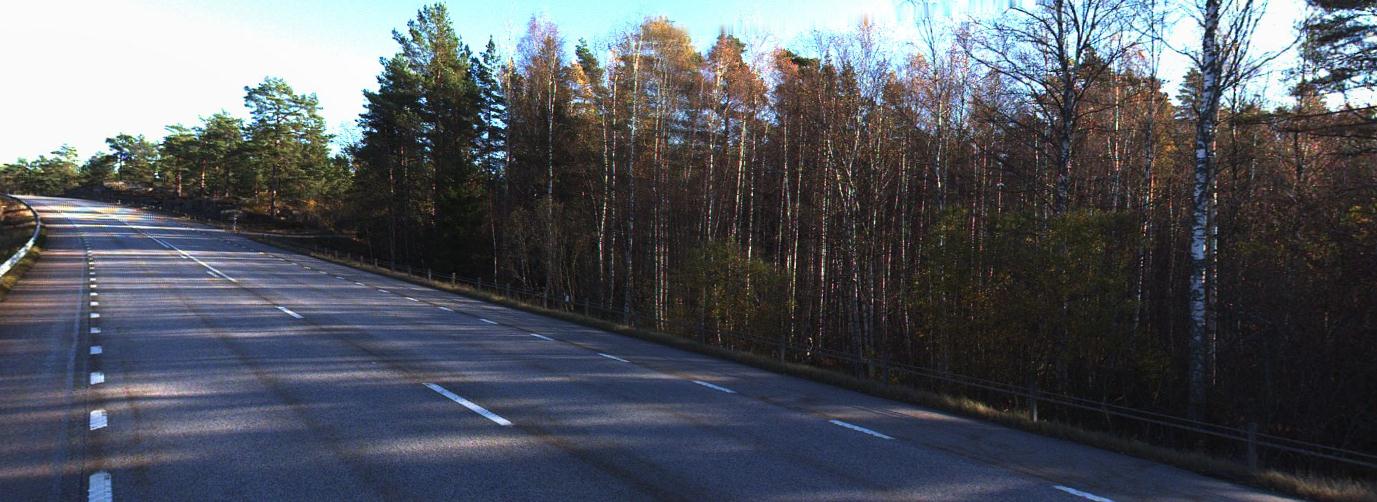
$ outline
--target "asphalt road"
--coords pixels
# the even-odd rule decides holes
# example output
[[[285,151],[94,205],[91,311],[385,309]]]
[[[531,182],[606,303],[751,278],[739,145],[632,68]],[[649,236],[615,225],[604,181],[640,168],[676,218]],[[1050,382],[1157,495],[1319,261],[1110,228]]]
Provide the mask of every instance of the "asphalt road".
[[[808,499],[1000,500],[1273,499],[1265,493],[1154,463],[802,380],[461,297],[279,250],[210,228],[126,208],[80,200],[30,197],[49,226],[47,252],[0,308],[0,500],[188,500],[741,500]]]

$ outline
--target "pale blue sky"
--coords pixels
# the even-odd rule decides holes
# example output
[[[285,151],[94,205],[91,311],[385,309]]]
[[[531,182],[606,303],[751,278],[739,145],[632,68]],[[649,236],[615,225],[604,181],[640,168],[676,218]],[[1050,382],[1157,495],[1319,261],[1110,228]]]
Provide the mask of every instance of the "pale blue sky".
[[[103,148],[103,139],[123,131],[159,139],[169,123],[196,124],[199,118],[223,109],[242,116],[243,87],[270,75],[283,77],[299,91],[317,93],[332,133],[350,126],[362,109],[362,89],[374,87],[379,57],[396,52],[390,31],[403,26],[426,1],[295,0],[179,1],[146,0],[74,2],[22,0],[0,4],[0,162],[43,154],[65,143],[76,147],[83,158]],[[481,46],[491,34],[501,47],[513,46],[531,15],[542,14],[557,23],[570,45],[581,36],[596,43],[650,15],[665,15],[687,29],[701,49],[724,27],[756,45],[781,45],[806,51],[813,30],[846,31],[867,15],[898,45],[916,41],[908,8],[899,0],[761,0],[748,2],[725,0],[656,1],[453,0],[447,2],[458,32],[469,45]],[[1291,37],[1291,26],[1299,16],[1300,0],[1273,0],[1258,44],[1267,49]],[[962,0],[949,10],[955,15],[986,10],[1007,0]],[[1185,66],[1170,59],[1164,66],[1164,76],[1174,80]]]

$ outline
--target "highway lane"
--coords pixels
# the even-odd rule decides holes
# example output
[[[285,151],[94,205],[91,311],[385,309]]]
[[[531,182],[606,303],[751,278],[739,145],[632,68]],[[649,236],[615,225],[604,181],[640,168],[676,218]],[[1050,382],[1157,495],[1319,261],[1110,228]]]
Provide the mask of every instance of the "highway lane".
[[[294,254],[184,221],[87,201],[31,198],[48,222],[71,220],[50,228],[50,251],[0,310],[0,453],[0,492],[30,500],[79,498],[108,481],[115,500],[226,499],[1011,499],[1021,500],[1268,499],[1266,494],[1153,463],[864,395],[497,306]],[[90,431],[92,411],[103,410],[104,426]],[[84,246],[92,247],[93,270],[83,269]]]

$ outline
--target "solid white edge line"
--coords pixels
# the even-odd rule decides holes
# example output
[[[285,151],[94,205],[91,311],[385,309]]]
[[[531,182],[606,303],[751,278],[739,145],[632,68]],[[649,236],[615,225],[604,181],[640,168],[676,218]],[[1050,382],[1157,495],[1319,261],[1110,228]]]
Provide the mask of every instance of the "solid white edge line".
[[[434,383],[424,383],[425,386],[472,411],[479,414],[501,426],[510,426],[513,424],[506,419],[444,388]]]
[[[895,438],[867,428],[836,419],[833,419],[828,421],[835,425],[853,430],[884,439],[891,440]]]
[[[97,371],[92,371],[89,376],[89,385],[97,385],[105,383],[105,376],[103,372]]]
[[[737,393],[734,390],[724,387],[707,382],[698,380],[693,380],[693,383],[715,390],[726,393],[733,394]]]
[[[479,320],[486,323],[490,324],[497,325],[498,323],[484,318],[480,318]]]
[[[303,319],[303,316],[290,310],[290,309],[280,306],[275,307],[281,311],[297,319]]]
[[[555,340],[549,337],[540,334],[534,333],[530,333],[530,337],[531,336],[538,338],[542,340],[554,342]]]
[[[89,430],[96,430],[104,428],[108,425],[108,418],[106,410],[102,409],[95,409],[90,412],[89,419]]]
[[[1065,486],[1061,485],[1055,485],[1053,488],[1075,496],[1081,497],[1096,502],[1115,502],[1111,499],[1099,496],[1086,492]]]
[[[99,471],[90,475],[88,486],[88,502],[112,502],[113,498],[111,475],[105,471]]]
[[[597,353],[602,357],[625,363],[629,363],[630,361],[616,356],[604,353]]]

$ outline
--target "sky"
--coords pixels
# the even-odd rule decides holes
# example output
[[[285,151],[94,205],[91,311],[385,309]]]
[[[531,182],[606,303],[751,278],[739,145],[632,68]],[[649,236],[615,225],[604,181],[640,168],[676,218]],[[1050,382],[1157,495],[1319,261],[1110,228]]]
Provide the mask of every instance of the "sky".
[[[18,0],[0,2],[0,163],[43,155],[64,144],[74,146],[83,159],[104,149],[104,139],[122,132],[160,139],[169,124],[196,125],[200,118],[222,110],[245,117],[244,89],[270,75],[283,78],[299,92],[317,93],[329,130],[346,139],[357,134],[353,124],[363,108],[362,90],[375,88],[380,59],[397,51],[390,31],[402,28],[427,1],[291,0],[235,0],[231,1],[153,0],[104,1]],[[815,31],[846,32],[866,17],[880,27],[900,52],[918,40],[911,6],[901,0],[673,0],[667,1],[447,0],[457,33],[471,46],[481,47],[491,36],[501,48],[513,47],[531,16],[541,15],[556,23],[571,47],[579,37],[596,44],[650,16],[666,16],[687,30],[701,50],[724,28],[750,43],[780,45],[806,52]],[[1301,15],[1302,0],[1271,0],[1255,44],[1259,50],[1276,50],[1295,37],[1292,26]],[[933,0],[939,12],[953,19],[995,11],[1008,0]],[[1182,57],[1168,54],[1162,72],[1169,82],[1178,80],[1186,65]],[[1184,45],[1189,44],[1189,19],[1183,19],[1173,39]],[[1261,81],[1278,88],[1279,74]]]

